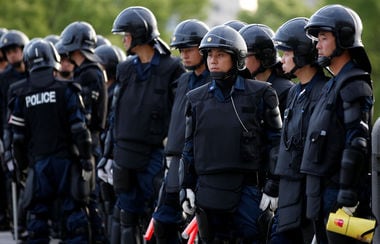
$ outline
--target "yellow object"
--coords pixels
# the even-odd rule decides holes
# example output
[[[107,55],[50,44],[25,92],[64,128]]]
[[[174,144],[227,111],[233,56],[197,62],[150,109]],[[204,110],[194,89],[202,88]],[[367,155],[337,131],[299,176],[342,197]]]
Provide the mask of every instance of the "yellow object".
[[[327,230],[343,235],[345,235],[359,240],[363,242],[371,243],[375,229],[376,221],[374,220],[359,218],[348,215],[344,210],[339,209],[334,213],[330,213],[329,218],[327,224]]]

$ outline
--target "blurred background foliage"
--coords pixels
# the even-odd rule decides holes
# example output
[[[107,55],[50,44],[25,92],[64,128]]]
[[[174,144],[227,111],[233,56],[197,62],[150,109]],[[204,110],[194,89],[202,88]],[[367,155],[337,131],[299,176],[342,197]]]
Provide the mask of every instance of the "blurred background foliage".
[[[191,18],[195,18],[206,21],[212,5],[211,0],[148,0],[143,2],[139,0],[66,0],[62,1],[54,0],[14,0],[8,1],[2,0],[0,10],[0,26],[9,29],[17,29],[23,31],[31,39],[35,37],[44,37],[50,34],[59,34],[70,23],[77,20],[86,21],[93,25],[97,33],[107,38],[114,44],[122,47],[121,37],[117,35],[112,35],[111,30],[114,19],[122,10],[130,6],[142,5],[152,10],[157,19],[162,38],[168,42],[175,27],[180,21]],[[380,2],[376,0],[306,0],[302,1],[296,0],[257,0],[258,7],[255,12],[243,10],[239,11],[235,18],[250,23],[260,23],[268,25],[275,31],[283,23],[291,18],[302,16],[309,17],[318,9],[324,5],[336,3],[342,4],[352,8],[360,15],[363,23],[363,42],[373,66],[372,78],[374,82],[375,97],[379,97],[380,89],[375,82],[380,79],[380,48],[377,47],[380,34],[380,26],[377,18],[380,12]],[[380,117],[380,107],[375,102],[374,118]],[[223,4],[223,1],[215,1],[213,4]]]

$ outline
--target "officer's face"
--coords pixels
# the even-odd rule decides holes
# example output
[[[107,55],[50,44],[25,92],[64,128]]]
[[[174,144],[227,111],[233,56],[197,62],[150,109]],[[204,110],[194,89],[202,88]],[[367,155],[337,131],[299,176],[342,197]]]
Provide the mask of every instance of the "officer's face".
[[[182,61],[184,66],[186,67],[195,66],[199,64],[201,62],[202,58],[202,57],[199,51],[198,47],[190,47],[188,48],[180,48],[179,50]]]
[[[281,59],[282,67],[283,71],[286,73],[290,73],[295,66],[294,59],[293,61],[294,56],[294,52],[292,51],[283,51],[283,54]]]
[[[251,73],[252,73],[258,70],[260,66],[260,60],[256,58],[256,57],[253,53],[249,53],[248,52],[247,57],[245,61],[246,66],[250,72]]]
[[[123,44],[125,48],[125,50],[129,50],[131,46],[132,41],[132,37],[130,33],[125,33],[123,37]]]
[[[207,54],[207,62],[210,72],[228,72],[233,66],[232,58],[230,54],[226,53],[224,50],[215,48],[211,48]]]
[[[318,55],[327,57],[331,56],[336,48],[335,39],[334,34],[333,36],[332,32],[324,31],[320,31],[318,35],[318,42],[316,47],[318,50]]]
[[[22,61],[23,59],[23,53],[21,47],[15,46],[16,47],[12,47],[5,50],[7,51],[5,51],[8,62],[11,64],[17,63]]]

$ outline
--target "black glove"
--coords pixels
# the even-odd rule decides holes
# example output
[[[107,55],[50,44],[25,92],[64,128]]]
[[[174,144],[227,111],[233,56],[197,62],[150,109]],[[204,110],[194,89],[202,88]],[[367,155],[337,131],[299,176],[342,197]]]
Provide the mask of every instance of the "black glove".
[[[274,197],[278,197],[279,186],[279,182],[275,180],[271,179],[268,179],[265,184],[263,190],[264,193],[269,196]]]
[[[341,206],[349,207],[353,207],[357,205],[358,201],[357,193],[353,190],[351,189],[340,189],[338,193],[337,199],[338,207],[343,207]]]

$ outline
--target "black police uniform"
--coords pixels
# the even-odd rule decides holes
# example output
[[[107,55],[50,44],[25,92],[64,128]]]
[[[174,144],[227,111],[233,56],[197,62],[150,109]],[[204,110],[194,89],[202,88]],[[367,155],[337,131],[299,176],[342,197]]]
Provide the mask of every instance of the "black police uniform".
[[[68,233],[66,240],[87,241],[87,217],[85,212],[81,208],[81,203],[75,200],[71,190],[79,186],[71,186],[70,180],[72,166],[79,163],[78,156],[73,148],[73,140],[76,136],[71,129],[77,124],[85,124],[85,113],[79,93],[79,86],[67,81],[59,81],[54,78],[52,68],[32,73],[25,86],[17,90],[13,111],[9,122],[12,127],[14,134],[13,146],[15,151],[15,156],[18,161],[28,160],[29,164],[28,176],[25,192],[21,204],[31,212],[28,224],[29,240],[33,243],[49,243],[49,235],[48,218],[55,199],[60,198],[64,203],[62,207],[62,216],[66,217],[66,225]],[[80,141],[79,147],[85,147],[86,141]],[[90,144],[86,147],[90,148]]]
[[[276,167],[275,174],[281,176],[279,187],[279,205],[276,215],[281,216],[273,221],[275,221],[276,228],[275,232],[281,232],[295,236],[288,237],[292,240],[296,240],[300,241],[305,237],[309,237],[306,233],[307,229],[304,229],[306,235],[299,234],[299,228],[303,227],[305,216],[304,212],[305,202],[305,175],[300,173],[300,166],[302,159],[304,144],[306,138],[306,134],[311,114],[319,98],[322,89],[328,79],[320,69],[306,85],[298,84],[292,88],[289,92],[284,118],[278,158]],[[293,234],[297,231],[297,235]]]
[[[115,105],[114,112],[113,136],[114,140],[114,153],[113,178],[114,188],[117,195],[117,200],[114,211],[114,220],[115,232],[111,235],[116,237],[118,221],[121,221],[121,228],[126,234],[122,234],[122,238],[132,238],[130,233],[138,233],[138,220],[146,224],[153,211],[154,201],[157,197],[163,174],[163,140],[167,136],[171,112],[174,98],[175,80],[185,71],[179,59],[166,54],[161,54],[156,50],[150,63],[142,64],[137,56],[119,64],[117,70],[117,86],[115,90],[114,101]],[[131,234],[135,236],[140,234]]]
[[[372,91],[372,86],[369,74],[351,61],[345,65],[336,77],[331,78],[322,91],[322,96],[311,116],[305,143],[305,151],[300,168],[302,173],[306,174],[307,217],[313,220],[323,219],[327,220],[329,213],[335,211],[337,207],[342,207],[338,203],[349,207],[357,201],[361,201],[359,195],[355,195],[350,192],[361,192],[369,167],[364,163],[369,161],[369,143],[363,143],[364,140],[370,142],[370,131],[362,122],[362,120],[370,124],[370,114],[373,102]],[[340,185],[347,187],[346,194],[340,198]],[[316,233],[321,240],[326,238],[324,233]],[[348,173],[341,171],[350,164]],[[363,199],[362,203],[368,202],[368,199]],[[317,222],[321,225],[324,223]]]
[[[258,207],[262,196],[261,188],[265,183],[260,181],[262,175],[269,174],[270,154],[278,146],[280,134],[281,120],[278,108],[278,100],[275,90],[266,82],[245,79],[238,76],[229,95],[225,96],[215,81],[193,90],[187,94],[190,104],[187,111],[187,134],[183,154],[184,170],[185,174],[182,187],[195,189],[196,211],[197,219],[201,237],[203,241],[220,240],[237,240],[252,241],[257,240],[260,233],[257,221],[262,212]],[[197,177],[197,182],[195,187],[194,177]],[[278,113],[271,114],[274,109]],[[248,131],[244,130],[243,125]]]
[[[181,157],[185,139],[185,112],[187,101],[186,93],[191,90],[210,82],[209,70],[206,70],[198,76],[193,72],[189,72],[185,73],[176,81],[178,84],[176,91],[175,98],[172,110],[170,123],[166,146],[165,147],[165,154],[171,158],[170,165],[160,196],[157,208],[152,217],[157,221],[158,221],[169,226],[167,227],[174,232],[179,231],[175,227],[182,222],[182,212],[180,206],[180,196],[179,198],[180,187],[178,173],[179,165],[179,161]],[[157,230],[155,235],[161,235]],[[165,233],[167,238],[170,233]]]

